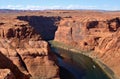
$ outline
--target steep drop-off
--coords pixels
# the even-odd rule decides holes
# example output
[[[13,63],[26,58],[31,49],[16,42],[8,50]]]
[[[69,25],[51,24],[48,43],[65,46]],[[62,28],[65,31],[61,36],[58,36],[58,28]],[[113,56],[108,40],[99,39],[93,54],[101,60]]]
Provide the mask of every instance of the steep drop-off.
[[[35,29],[41,36],[43,40],[53,40],[55,35],[55,33],[58,27],[57,26],[61,18],[56,16],[57,17],[53,17],[39,16],[18,16],[17,19],[25,21],[27,21],[31,27],[32,25],[33,29],[34,27]]]
[[[11,17],[11,18],[6,17],[2,18],[1,16],[0,21],[0,74],[0,79],[36,79],[59,79],[59,69],[57,65],[55,63],[55,57],[51,52],[49,48],[49,46],[47,42],[43,40],[41,39],[43,39],[40,34],[35,31],[33,27],[31,27],[29,23],[24,21],[21,21],[15,18]]]
[[[44,16],[21,16],[17,17],[18,19],[23,20],[29,22],[30,25],[36,29],[43,38],[45,40],[52,40],[54,39],[56,41],[73,46],[83,51],[91,51],[93,52],[92,55],[93,56],[99,59],[105,64],[109,67],[119,76],[120,76],[120,68],[119,70],[120,64],[119,65],[120,57],[120,36],[120,19],[117,15],[109,13],[95,12],[88,12],[82,13],[81,11],[81,15],[79,15],[80,13],[76,13],[76,16],[71,14],[73,16],[61,16],[61,14],[66,14],[70,15],[70,13],[61,13],[57,12],[60,14],[60,17],[53,16],[48,17]],[[89,15],[87,14],[89,13]]]
[[[120,67],[119,61],[120,57],[120,19],[119,17],[109,18],[111,19],[100,20],[88,18],[91,19],[84,22],[80,20],[82,19],[78,17],[73,17],[71,18],[64,18],[61,20],[59,26],[58,24],[58,29],[55,34],[55,41],[61,42],[72,46],[77,48],[81,50],[88,51],[93,51],[92,56],[97,57],[99,59],[109,67],[118,75],[120,76],[120,71],[119,67]]]

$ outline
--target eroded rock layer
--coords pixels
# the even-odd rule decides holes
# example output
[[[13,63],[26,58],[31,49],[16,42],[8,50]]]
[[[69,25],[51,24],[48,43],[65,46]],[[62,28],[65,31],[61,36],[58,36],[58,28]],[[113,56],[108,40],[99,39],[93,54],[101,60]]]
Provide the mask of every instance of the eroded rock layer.
[[[58,75],[59,69],[57,65],[56,66],[54,59],[55,61],[54,55],[51,54],[48,44],[46,41],[40,40],[42,39],[40,35],[34,30],[34,28],[29,25],[28,22],[17,20],[19,19],[13,18],[5,18],[0,20],[0,69],[9,69],[9,71],[0,70],[0,74],[1,73],[6,75],[1,76],[0,77],[2,77],[1,79],[5,78],[6,77],[11,77],[6,79],[58,79],[59,77],[59,73]],[[6,76],[10,73],[14,73],[10,75],[12,76]],[[13,77],[15,78],[12,78]]]
[[[80,20],[82,19],[78,17],[71,17],[67,18],[63,18],[58,26],[58,30],[56,32],[55,37],[55,41],[58,41],[66,44],[71,45],[75,47],[81,49],[79,50],[89,51],[93,51],[92,56],[98,57],[103,62],[115,72],[115,74],[119,75],[120,77],[120,68],[119,70],[120,64],[119,65],[120,58],[119,60],[120,56],[120,18],[118,17],[108,18],[101,20],[102,19],[97,19],[98,17],[95,19],[94,19],[91,17],[89,17],[88,21],[87,19],[84,21]]]
[[[29,22],[29,24],[37,30],[38,30],[40,35],[42,35],[43,39],[47,40],[53,40],[64,43],[65,44],[72,45],[72,46],[81,50],[88,51],[93,51],[92,56],[94,56],[101,60],[102,62],[112,69],[115,73],[116,74],[120,76],[120,68],[119,70],[120,64],[118,63],[119,61],[119,52],[120,47],[119,43],[120,19],[120,13],[118,12],[113,12],[95,11],[61,11],[57,10],[59,11],[47,11],[39,12],[35,13],[38,15],[42,15],[42,17],[40,16],[33,16],[35,15],[27,16],[21,16],[17,17],[18,19],[23,20]],[[52,36],[52,39],[51,38]]]
[[[115,73],[116,74],[120,76],[120,68],[119,70],[120,64],[120,16],[120,12],[93,11],[85,10],[80,11],[76,10],[64,11],[66,10],[53,10],[49,11],[45,10],[47,11],[29,11],[15,12],[17,11],[11,12],[6,12],[0,13],[0,64],[1,62],[0,67],[2,69],[9,69],[17,79],[28,79],[29,77],[33,78],[38,77],[49,78],[51,79],[58,78],[58,68],[53,61],[55,59],[53,55],[50,53],[48,44],[44,41],[42,40],[53,40],[64,43],[65,44],[71,45],[82,50],[91,51],[93,51],[92,55],[99,58],[105,64],[112,69]],[[9,73],[10,72],[5,72],[5,75]],[[1,73],[5,70],[0,70]],[[36,29],[38,33],[35,32]]]

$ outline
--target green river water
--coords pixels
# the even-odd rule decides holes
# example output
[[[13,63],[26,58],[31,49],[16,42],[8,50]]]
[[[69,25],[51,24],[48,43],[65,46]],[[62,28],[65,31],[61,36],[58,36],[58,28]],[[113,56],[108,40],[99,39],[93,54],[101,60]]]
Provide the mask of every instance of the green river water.
[[[101,63],[101,64],[105,66],[103,67],[106,67],[106,70],[104,70],[94,61],[95,60],[87,56],[80,53],[74,52],[70,50],[63,48],[59,46],[55,46],[54,44],[52,45],[51,43],[51,48],[54,53],[58,56],[58,60],[59,64],[57,65],[59,65],[61,70],[60,69],[61,73],[60,72],[61,79],[115,79],[114,74],[108,67]],[[107,70],[109,71],[106,71]]]

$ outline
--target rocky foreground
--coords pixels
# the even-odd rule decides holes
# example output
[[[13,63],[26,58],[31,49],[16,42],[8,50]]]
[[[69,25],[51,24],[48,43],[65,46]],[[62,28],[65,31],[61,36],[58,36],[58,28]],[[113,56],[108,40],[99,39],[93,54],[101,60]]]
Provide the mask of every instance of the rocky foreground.
[[[18,19],[11,17],[13,18],[3,17],[1,15],[0,20],[0,79],[59,79],[59,73],[58,75],[59,70],[58,66],[55,64],[55,60],[54,55],[51,54],[49,47],[47,42],[42,40],[41,36],[30,26],[28,22],[18,20]]]
[[[66,44],[71,45],[81,50],[88,51],[93,51],[92,55],[98,58],[115,72],[116,75],[120,76],[120,68],[119,70],[120,64],[120,13],[118,12],[113,12],[91,11],[66,11],[63,10],[59,11],[42,11],[30,12],[28,11],[22,12],[0,13],[0,78],[17,79],[40,79],[38,78],[47,79],[59,79],[59,67],[55,64],[56,59],[54,55],[50,52],[50,49],[48,44],[46,41],[50,40],[54,40]]]

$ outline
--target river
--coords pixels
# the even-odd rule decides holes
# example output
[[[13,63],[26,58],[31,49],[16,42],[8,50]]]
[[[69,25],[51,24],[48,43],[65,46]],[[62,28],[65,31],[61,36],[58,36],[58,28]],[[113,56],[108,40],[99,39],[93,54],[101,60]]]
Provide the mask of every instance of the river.
[[[58,60],[58,64],[60,68],[60,78],[63,79],[112,79],[110,78],[109,78],[107,74],[105,74],[103,70],[92,60],[93,59],[82,54],[74,52],[60,48],[59,47],[51,46],[52,52],[54,52],[57,56]]]

